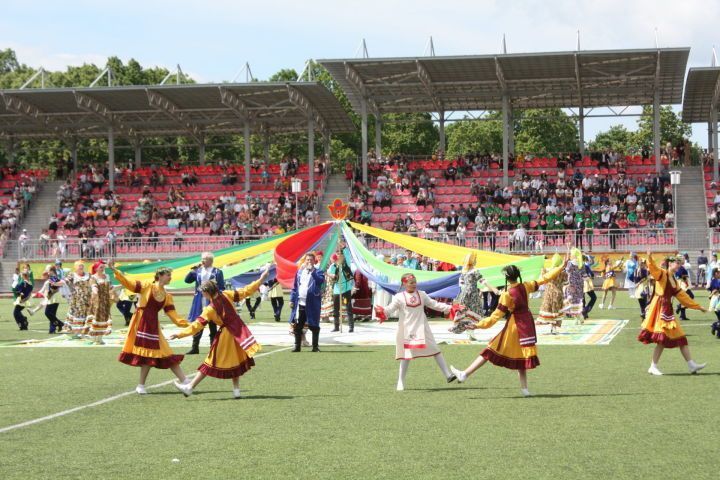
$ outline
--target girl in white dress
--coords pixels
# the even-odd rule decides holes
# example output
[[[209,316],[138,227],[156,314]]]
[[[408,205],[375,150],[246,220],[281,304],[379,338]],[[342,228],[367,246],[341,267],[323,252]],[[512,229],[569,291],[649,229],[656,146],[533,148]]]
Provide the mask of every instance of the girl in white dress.
[[[425,307],[447,314],[452,310],[451,305],[438,302],[428,296],[425,292],[417,290],[417,280],[413,274],[408,273],[401,277],[401,291],[394,295],[389,305],[385,307],[379,306],[374,307],[378,318],[381,322],[397,312],[399,318],[396,339],[396,359],[400,361],[399,376],[397,386],[398,391],[404,390],[404,382],[410,360],[423,357],[434,357],[448,383],[457,380],[455,376],[451,373],[436,343],[424,311]]]

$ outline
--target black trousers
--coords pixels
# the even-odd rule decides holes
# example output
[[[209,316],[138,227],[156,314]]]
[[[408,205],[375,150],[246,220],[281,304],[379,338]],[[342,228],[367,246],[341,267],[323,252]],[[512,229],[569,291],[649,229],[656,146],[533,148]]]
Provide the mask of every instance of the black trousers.
[[[124,318],[126,327],[128,325],[132,317],[131,309],[132,307],[132,302],[128,300],[124,300],[122,301],[118,301],[116,305],[118,309],[122,314]]]
[[[280,321],[282,311],[284,304],[284,297],[271,297],[270,300],[272,307],[275,319],[275,321]]]
[[[298,308],[298,314],[294,324],[295,346],[295,350],[300,350],[301,348],[303,329],[307,321],[306,311],[304,306],[300,305]],[[312,346],[313,350],[318,350],[320,327],[308,326],[312,334]]]
[[[44,313],[49,322],[49,333],[55,333],[56,329],[59,331],[62,330],[63,324],[64,323],[57,318],[57,311],[60,304],[49,304],[44,308]]]
[[[16,305],[13,311],[13,315],[16,322],[21,330],[28,330],[28,323],[27,318],[22,313],[25,307],[20,305]]]
[[[647,297],[645,296],[641,296],[638,298],[638,302],[640,307],[641,312],[641,316],[643,319],[645,318],[646,308],[648,304]]]
[[[352,333],[354,326],[354,319],[352,310],[351,299],[351,291],[346,292],[341,294],[337,294],[333,295],[334,328],[338,330],[340,323],[340,307],[342,302],[344,302],[347,314],[349,328]]]
[[[583,300],[584,306],[583,311],[583,315],[586,319],[591,310],[592,310],[597,299],[597,296],[593,289],[590,291],[585,293],[590,300],[587,303],[585,300],[585,296],[583,296]]]
[[[499,302],[499,295],[495,295],[494,293],[488,291],[486,292],[482,292],[483,304],[483,312],[475,312],[477,313],[481,313],[484,315],[488,315],[496,309]]]
[[[261,297],[256,297],[253,305],[252,299],[248,297],[248,298],[245,299],[245,304],[249,312],[254,319],[255,310],[256,311],[259,306],[261,301]]]

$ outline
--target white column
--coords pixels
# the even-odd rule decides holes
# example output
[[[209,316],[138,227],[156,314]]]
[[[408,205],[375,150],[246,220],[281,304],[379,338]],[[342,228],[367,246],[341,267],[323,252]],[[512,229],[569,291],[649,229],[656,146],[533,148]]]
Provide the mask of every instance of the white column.
[[[308,118],[308,159],[309,181],[309,192],[313,192],[315,187],[314,182],[314,120],[310,115]]]
[[[584,157],[585,153],[584,129],[584,118],[585,120],[584,112],[584,108],[579,106],[578,129],[579,136],[578,139],[578,147],[580,155]]]
[[[382,119],[379,115],[375,115],[375,146],[376,158],[381,156],[382,146]]]
[[[205,141],[205,136],[204,134],[200,134],[198,138],[198,152],[199,164],[201,165],[205,165],[205,153],[206,148]]]
[[[251,158],[250,135],[250,127],[249,122],[245,122],[244,127],[244,143],[245,185],[245,191],[250,193],[251,176],[250,172]]]
[[[505,94],[502,100],[503,110],[502,114],[503,124],[503,186],[507,186],[508,184],[509,149],[509,121],[508,123],[509,103],[508,98]]]
[[[361,151],[362,173],[362,181],[367,184],[368,181],[368,151],[367,110],[367,101],[363,98],[361,101]]]
[[[78,142],[76,138],[73,138],[70,145],[71,149],[71,157],[73,165],[73,175],[77,175],[78,171],[78,153],[77,144]]]
[[[111,126],[108,131],[108,165],[109,187],[110,191],[114,191],[115,187],[115,166],[114,143],[114,132]]]
[[[653,111],[653,140],[655,160],[656,172],[660,172],[661,168],[660,150],[661,148],[660,141],[660,111],[659,90],[656,89],[654,94]]]
[[[135,165],[135,169],[140,169],[142,165],[142,140],[140,139],[136,139],[133,143],[134,147]]]
[[[445,157],[446,147],[445,123],[444,111],[438,112],[439,118],[439,150],[442,151]]]
[[[713,164],[713,181],[717,183],[719,178],[718,171],[719,165],[718,158],[719,160],[718,151],[718,118],[717,111],[714,107],[711,112],[712,138]]]

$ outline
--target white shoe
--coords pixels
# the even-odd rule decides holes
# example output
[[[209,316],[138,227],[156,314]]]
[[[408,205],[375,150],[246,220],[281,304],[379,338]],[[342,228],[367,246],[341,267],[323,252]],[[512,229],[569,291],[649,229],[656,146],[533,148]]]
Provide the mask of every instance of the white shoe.
[[[658,366],[650,365],[652,366],[648,369],[648,373],[652,375],[658,376],[662,376],[664,374],[656,367]],[[695,372],[690,372],[693,373]]]
[[[600,303],[599,305],[599,309],[603,309],[604,307],[603,303]]]
[[[465,382],[467,378],[467,374],[463,371],[457,369],[453,366],[449,366],[452,373],[456,376],[458,383],[463,383]]]
[[[237,399],[241,398],[241,392],[239,388],[237,389],[233,389],[233,396],[236,400]]]
[[[399,382],[397,385],[396,390],[397,391],[404,391],[404,384]]]
[[[144,395],[148,393],[147,392],[145,386],[141,384],[138,384],[135,389],[136,393],[140,395]]]
[[[192,395],[193,390],[189,383],[182,383],[176,380],[173,383],[177,390],[181,392],[186,397],[190,397],[188,396]]]
[[[521,392],[524,397],[531,397],[532,395],[529,391],[528,389],[521,389]]]
[[[698,363],[693,363],[693,365],[689,367],[690,374],[695,374],[707,366],[707,363],[697,364]]]
[[[608,305],[607,309],[609,310],[614,309],[613,305],[611,304],[609,305]]]

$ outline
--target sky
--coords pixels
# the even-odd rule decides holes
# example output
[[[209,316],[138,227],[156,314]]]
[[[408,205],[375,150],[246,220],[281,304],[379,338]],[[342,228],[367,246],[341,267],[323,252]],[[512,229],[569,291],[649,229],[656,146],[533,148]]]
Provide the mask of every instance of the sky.
[[[134,57],[144,66],[162,66],[174,71],[176,65],[198,82],[244,81],[244,74],[238,76],[247,61],[255,78],[264,79],[283,68],[294,68],[300,73],[307,59],[360,57],[360,45],[364,37],[370,57],[420,56],[428,54],[428,39],[432,36],[436,55],[465,55],[502,53],[502,35],[506,36],[507,53],[562,51],[576,50],[579,29],[581,50],[649,48],[662,47],[691,47],[689,67],[710,66],[713,45],[720,45],[717,22],[720,18],[720,1],[694,0],[543,0],[472,0],[410,1],[388,0],[325,0],[283,1],[177,0],[31,1],[4,0],[0,22],[0,49],[13,48],[22,64],[54,70],[90,62],[103,66],[107,57],[115,55],[126,61]],[[636,129],[636,118],[586,119],[586,141],[615,123]],[[707,126],[696,123],[693,127],[693,141],[707,146]]]

